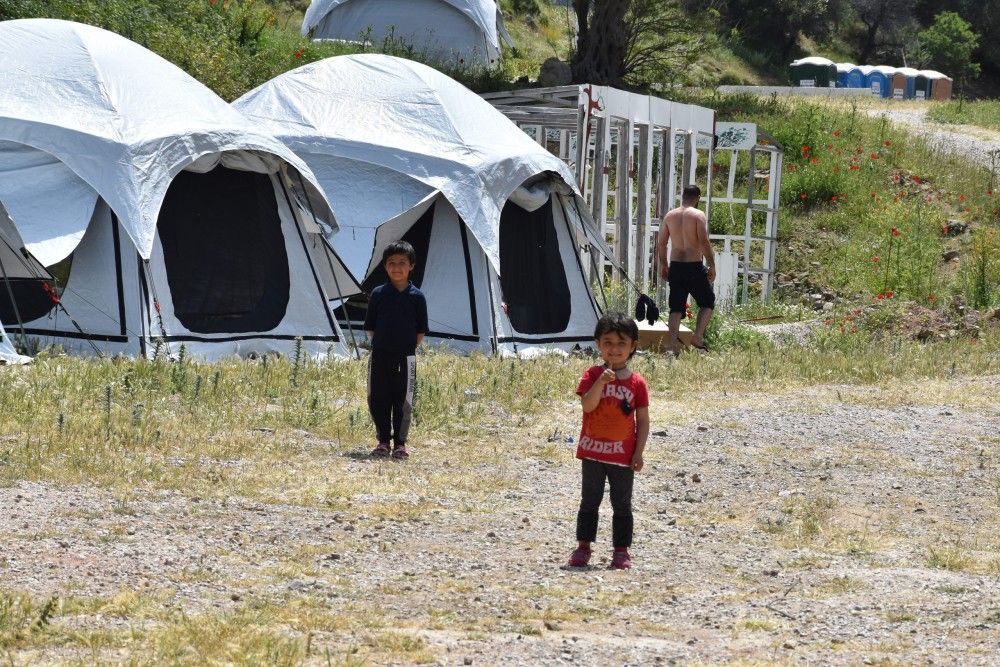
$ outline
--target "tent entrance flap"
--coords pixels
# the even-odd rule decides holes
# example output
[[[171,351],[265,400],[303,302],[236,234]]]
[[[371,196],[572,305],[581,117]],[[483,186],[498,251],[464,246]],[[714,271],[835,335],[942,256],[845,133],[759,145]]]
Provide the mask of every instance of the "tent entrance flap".
[[[558,238],[553,215],[552,200],[547,204],[530,212],[510,201],[503,208],[500,224],[500,279],[503,298],[511,324],[516,331],[523,334],[550,334],[565,331],[569,323],[571,314],[571,299],[564,266],[560,254]]]
[[[412,226],[402,235],[401,239],[410,243],[414,247],[416,258],[416,265],[410,275],[410,281],[419,288],[422,284],[427,260],[434,217],[435,206],[430,206]],[[388,276],[379,256],[374,258],[372,264],[377,261],[378,265],[374,267],[362,285],[363,290],[369,295],[374,288],[387,282]]]
[[[158,227],[174,315],[189,331],[197,333],[238,333],[271,331],[285,318],[290,296],[289,264],[271,175],[218,167],[202,174],[186,171],[179,173],[170,185],[159,216]]]
[[[10,234],[5,233],[4,225],[0,223],[0,277],[6,284],[0,287],[0,322],[10,327],[44,317],[56,306],[46,287],[46,283],[51,286],[53,282],[51,275],[32,255],[22,248],[17,250]]]

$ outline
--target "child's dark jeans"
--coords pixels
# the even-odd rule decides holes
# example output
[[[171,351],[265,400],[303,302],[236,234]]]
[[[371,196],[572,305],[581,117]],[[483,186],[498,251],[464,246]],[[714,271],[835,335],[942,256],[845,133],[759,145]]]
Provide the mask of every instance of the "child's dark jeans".
[[[631,546],[633,534],[633,517],[631,503],[634,475],[634,471],[629,467],[582,459],[582,489],[581,502],[577,520],[577,540],[585,542],[595,542],[598,525],[598,511],[604,495],[606,478],[610,486],[610,497],[613,510],[612,528],[614,548],[627,548]]]

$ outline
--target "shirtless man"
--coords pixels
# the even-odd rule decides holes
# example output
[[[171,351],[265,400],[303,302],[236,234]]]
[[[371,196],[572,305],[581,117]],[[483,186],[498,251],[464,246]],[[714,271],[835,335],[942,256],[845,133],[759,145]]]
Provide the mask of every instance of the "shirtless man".
[[[693,347],[704,350],[704,335],[716,302],[712,284],[716,277],[715,256],[709,241],[708,223],[705,214],[697,208],[701,192],[695,184],[684,187],[681,206],[668,212],[661,225],[657,240],[657,256],[661,277],[669,282],[669,332],[668,347],[675,354],[679,353],[678,336],[680,322],[685,312],[689,293],[699,306],[695,331],[691,341]],[[668,240],[672,243],[669,261],[667,257]],[[703,258],[707,260],[708,268],[703,262]]]

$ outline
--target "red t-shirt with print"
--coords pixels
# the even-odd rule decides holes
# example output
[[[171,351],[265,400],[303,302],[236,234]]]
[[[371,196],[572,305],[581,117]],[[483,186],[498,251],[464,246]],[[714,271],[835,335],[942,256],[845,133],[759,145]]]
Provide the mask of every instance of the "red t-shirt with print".
[[[600,401],[594,411],[583,413],[583,425],[576,454],[576,458],[593,460],[630,467],[636,444],[636,427],[635,410],[649,406],[648,385],[640,374],[633,371],[627,379],[617,379],[604,386]],[[584,373],[577,388],[577,394],[581,396],[589,391],[604,371],[606,366],[593,366]],[[622,402],[626,400],[631,408],[626,416]]]

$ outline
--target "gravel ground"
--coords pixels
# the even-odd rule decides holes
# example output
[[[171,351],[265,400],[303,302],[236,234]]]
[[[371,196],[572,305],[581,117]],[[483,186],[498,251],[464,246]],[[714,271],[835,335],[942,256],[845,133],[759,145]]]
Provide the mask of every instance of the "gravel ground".
[[[876,117],[885,115],[893,122],[907,127],[928,140],[931,144],[939,147],[943,150],[969,157],[989,168],[993,166],[991,152],[1000,151],[1000,132],[978,127],[970,126],[941,124],[927,119],[927,110],[883,110],[869,111],[869,115]]]
[[[882,388],[822,386],[791,392],[735,394],[726,391],[674,403],[655,393],[646,470],[637,475],[635,567],[627,573],[607,570],[610,512],[603,514],[595,567],[573,571],[562,566],[571,548],[579,473],[570,442],[548,442],[553,429],[575,434],[578,405],[568,401],[544,427],[522,429],[523,450],[503,464],[510,486],[471,508],[458,493],[440,499],[426,512],[394,520],[381,499],[362,494],[336,510],[254,503],[238,498],[197,499],[166,491],[145,493],[124,504],[102,489],[23,482],[0,492],[0,587],[36,596],[110,597],[128,590],[161,597],[163,606],[193,616],[234,611],[255,600],[279,602],[307,598],[334,614],[376,613],[372,624],[417,637],[439,664],[592,665],[748,661],[829,664],[923,663],[966,665],[999,664],[1000,644],[1000,377]],[[357,454],[317,454],[316,465],[340,467],[345,474],[369,479],[432,464],[446,470],[464,466],[460,451],[442,459],[430,455],[446,443],[428,443],[405,463],[369,461]],[[312,633],[313,655],[346,655],[364,641],[356,629]],[[12,664],[95,659],[92,651],[61,648],[55,652],[14,652]],[[131,623],[107,614],[55,618],[52,623],[114,629]]]

